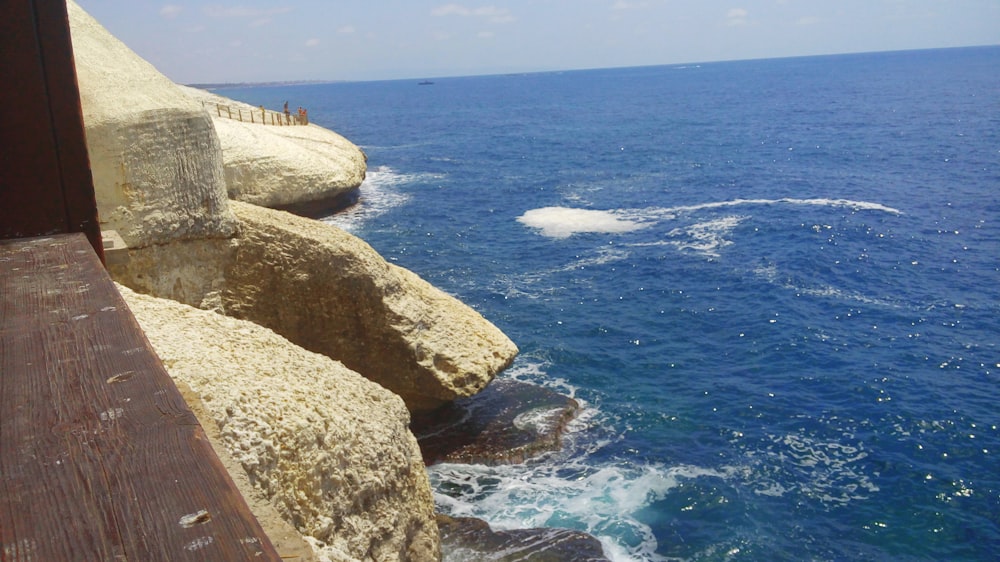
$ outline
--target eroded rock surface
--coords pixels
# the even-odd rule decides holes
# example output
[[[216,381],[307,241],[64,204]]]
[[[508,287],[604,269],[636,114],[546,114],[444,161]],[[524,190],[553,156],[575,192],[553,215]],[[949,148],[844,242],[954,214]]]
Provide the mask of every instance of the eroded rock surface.
[[[471,396],[483,390],[496,374],[506,368],[517,354],[517,347],[501,331],[468,306],[437,289],[413,273],[387,262],[363,241],[331,225],[235,201],[230,204],[243,228],[231,267],[227,268],[222,304],[227,313],[266,326],[304,348],[333,357],[403,397],[411,412],[429,411],[455,399]]]
[[[222,165],[222,150],[210,118],[203,108],[106,30],[73,2],[67,3],[89,154],[102,230],[117,230],[129,247],[139,247],[179,240],[228,237],[234,233],[235,222],[229,212]]]
[[[306,351],[261,326],[169,301],[138,294],[119,288],[170,375],[197,392],[218,428],[228,453],[245,469],[251,481],[294,526],[312,542],[323,560],[435,560],[440,553],[430,487],[415,438],[408,429],[409,415],[400,398],[327,357]]]

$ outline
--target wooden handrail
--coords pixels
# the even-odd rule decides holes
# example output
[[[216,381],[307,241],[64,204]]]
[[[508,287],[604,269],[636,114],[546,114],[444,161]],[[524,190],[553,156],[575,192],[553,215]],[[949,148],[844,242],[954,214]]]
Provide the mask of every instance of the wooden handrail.
[[[239,107],[234,108],[229,105],[212,102],[202,101],[202,105],[207,108],[210,104],[215,106],[216,115],[221,118],[226,118],[243,122],[257,123],[265,125],[282,126],[309,125],[307,114],[301,115],[296,115],[266,109],[262,107],[254,109]]]

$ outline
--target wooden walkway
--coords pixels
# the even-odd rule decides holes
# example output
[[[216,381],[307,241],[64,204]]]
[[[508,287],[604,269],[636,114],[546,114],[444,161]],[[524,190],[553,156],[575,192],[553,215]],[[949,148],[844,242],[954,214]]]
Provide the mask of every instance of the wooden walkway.
[[[198,423],[155,354],[84,235],[64,234],[48,237],[0,241],[0,559],[4,561],[92,561],[281,560],[220,463]]]

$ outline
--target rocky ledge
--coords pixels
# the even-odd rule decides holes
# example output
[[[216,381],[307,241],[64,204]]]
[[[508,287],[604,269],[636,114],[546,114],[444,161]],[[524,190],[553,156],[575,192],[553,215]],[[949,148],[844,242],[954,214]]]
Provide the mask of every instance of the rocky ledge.
[[[503,531],[494,531],[483,521],[471,518],[455,518],[439,515],[437,519],[441,535],[445,562],[464,562],[474,560],[482,562],[608,562],[600,542],[591,535],[573,530],[540,528]]]
[[[521,463],[530,458],[559,448],[566,425],[577,413],[579,406],[573,399],[536,385],[507,379],[495,381],[481,393],[471,397],[457,400],[433,412],[414,415],[411,427],[419,442],[425,463],[429,465],[441,462],[496,465],[501,464]]]

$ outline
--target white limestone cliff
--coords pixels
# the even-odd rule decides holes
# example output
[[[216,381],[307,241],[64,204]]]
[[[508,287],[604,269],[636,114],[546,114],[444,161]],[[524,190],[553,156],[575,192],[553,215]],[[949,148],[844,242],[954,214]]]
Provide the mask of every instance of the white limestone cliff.
[[[228,209],[221,158],[221,148],[211,120],[200,104],[189,97],[148,63],[136,55],[73,2],[67,2],[89,154],[102,230],[116,230],[130,247],[140,247],[187,239],[229,237],[236,226]]]
[[[518,352],[513,343],[476,312],[404,270],[388,264],[366,244],[329,225],[227,199],[222,145],[211,118],[200,104],[132,52],[71,1],[67,1],[88,143],[102,228],[118,230],[128,245],[127,259],[108,265],[115,280],[140,292],[249,318],[327,357],[311,353],[259,327],[215,314],[129,296],[169,371],[200,394],[223,433],[227,448],[271,502],[330,559],[433,560],[439,548],[432,515],[426,506],[431,492],[410,432],[404,402],[374,383],[365,383],[335,360],[341,360],[404,396],[411,408],[422,409],[480,391]],[[266,161],[269,153],[323,152],[322,142],[290,140],[266,135],[251,137],[262,148],[257,157]],[[284,176],[308,175],[311,157],[283,159]],[[352,158],[344,182],[360,182],[357,157]],[[259,348],[277,362],[240,357]]]

